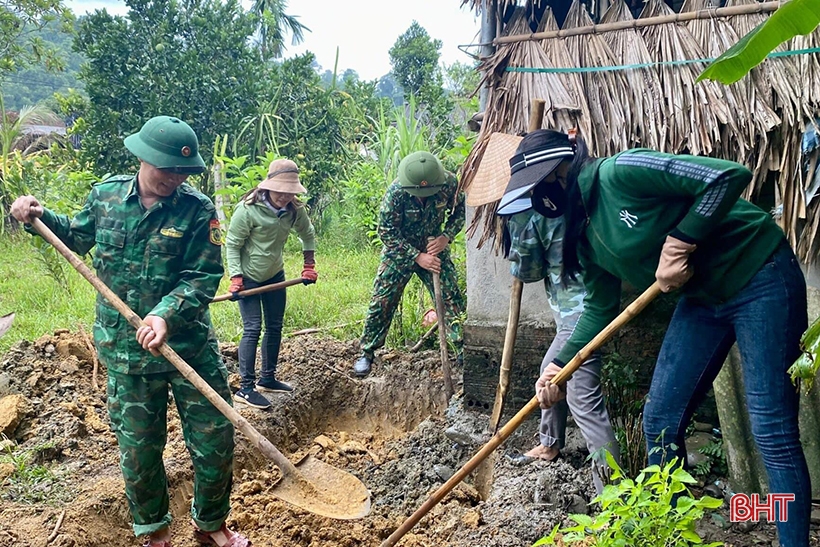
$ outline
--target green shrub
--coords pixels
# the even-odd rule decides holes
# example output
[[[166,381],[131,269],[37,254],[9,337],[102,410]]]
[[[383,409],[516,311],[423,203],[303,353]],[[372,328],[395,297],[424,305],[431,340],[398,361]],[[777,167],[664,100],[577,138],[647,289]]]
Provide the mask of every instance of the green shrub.
[[[689,473],[679,466],[676,458],[662,466],[654,465],[647,467],[633,480],[627,477],[608,452],[607,461],[612,470],[611,479],[616,482],[605,487],[601,495],[594,499],[592,503],[600,503],[601,511],[594,517],[587,515],[569,515],[576,525],[559,530],[559,525],[547,536],[536,542],[533,547],[556,544],[560,533],[561,540],[567,545],[582,544],[587,547],[684,547],[703,544],[703,540],[695,530],[696,523],[710,510],[714,510],[722,505],[722,500],[705,496],[699,499],[692,498],[687,486],[697,482]],[[704,547],[721,546],[722,542],[712,542]],[[672,499],[676,496],[680,496],[675,504]]]

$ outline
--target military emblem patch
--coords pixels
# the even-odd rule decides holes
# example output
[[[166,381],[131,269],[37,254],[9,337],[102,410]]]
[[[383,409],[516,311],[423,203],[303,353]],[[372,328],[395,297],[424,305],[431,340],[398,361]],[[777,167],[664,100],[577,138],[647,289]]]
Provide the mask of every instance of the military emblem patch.
[[[189,157],[191,154],[191,148],[188,146],[183,146],[181,149],[181,153],[183,157]]]
[[[429,183],[425,180],[423,180],[420,182],[420,186],[422,187],[426,187],[428,184]]]
[[[212,219],[209,224],[209,239],[212,244],[220,246],[223,244],[223,238],[221,230],[220,223],[218,219]]]
[[[184,233],[180,231],[174,227],[170,227],[166,228],[160,229],[160,233],[164,236],[174,238],[183,238]]]

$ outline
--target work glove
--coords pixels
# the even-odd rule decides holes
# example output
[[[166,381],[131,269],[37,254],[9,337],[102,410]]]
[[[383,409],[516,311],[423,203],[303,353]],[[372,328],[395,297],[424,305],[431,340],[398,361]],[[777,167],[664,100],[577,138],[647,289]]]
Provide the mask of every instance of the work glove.
[[[318,276],[317,272],[315,270],[315,264],[304,264],[303,269],[301,273],[302,280],[305,285],[316,283]]]
[[[237,294],[243,290],[243,284],[244,280],[242,275],[236,275],[231,277],[231,282],[228,290],[232,295],[230,300],[237,300],[241,297]]]
[[[536,395],[542,409],[548,409],[562,400],[566,398],[566,389],[565,384],[558,386],[551,383],[551,380],[563,369],[554,363],[550,363],[545,369],[535,384]]]
[[[688,243],[669,235],[666,239],[662,249],[658,266],[655,275],[658,283],[662,291],[667,293],[679,288],[685,284],[693,275],[693,269],[689,266],[688,261],[689,256],[698,247],[694,244]]]

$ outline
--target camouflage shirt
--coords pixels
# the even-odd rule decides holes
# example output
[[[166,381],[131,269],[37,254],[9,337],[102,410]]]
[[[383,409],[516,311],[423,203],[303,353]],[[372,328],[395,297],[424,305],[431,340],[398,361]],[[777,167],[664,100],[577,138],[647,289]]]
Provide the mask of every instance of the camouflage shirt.
[[[457,193],[457,181],[454,174],[447,172],[446,183],[440,192],[426,198],[423,204],[420,199],[407,193],[396,180],[390,185],[382,202],[379,218],[378,233],[383,245],[382,257],[399,269],[412,268],[416,256],[426,249],[428,236],[446,235],[451,242],[464,226],[465,209],[463,193]]]
[[[72,250],[83,256],[94,247],[93,265],[99,278],[140,317],[152,314],[164,318],[168,325],[168,344],[196,369],[198,364],[213,362],[217,346],[208,308],[223,275],[221,256],[221,234],[214,206],[208,198],[187,184],[181,185],[171,196],[161,199],[148,210],[144,209],[137,194],[136,176],[116,176],[94,186],[82,210],[72,219],[47,209],[41,219]],[[134,328],[101,295],[97,296],[94,335],[99,357],[109,370],[129,374],[148,374],[176,370],[163,356],[154,357],[136,342]]]
[[[510,233],[511,243],[509,258],[511,262],[511,274],[525,283],[544,280],[549,303],[559,326],[567,326],[567,322],[575,322],[583,309],[583,301],[586,294],[583,283],[580,277],[564,286],[561,281],[563,239],[565,230],[564,217],[548,218],[531,209],[510,216],[507,225]]]

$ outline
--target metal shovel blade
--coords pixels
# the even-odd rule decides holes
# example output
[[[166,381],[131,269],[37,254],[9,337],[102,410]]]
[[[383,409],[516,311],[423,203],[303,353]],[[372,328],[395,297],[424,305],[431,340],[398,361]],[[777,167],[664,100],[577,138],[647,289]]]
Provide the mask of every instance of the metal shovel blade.
[[[361,518],[369,514],[371,506],[369,491],[361,481],[350,473],[336,468],[309,455],[296,464],[298,472],[292,475],[285,475],[275,484],[271,493],[277,498],[315,514],[335,519],[348,520]]]
[[[4,316],[0,317],[0,338],[11,328],[15,315],[13,312]]]

